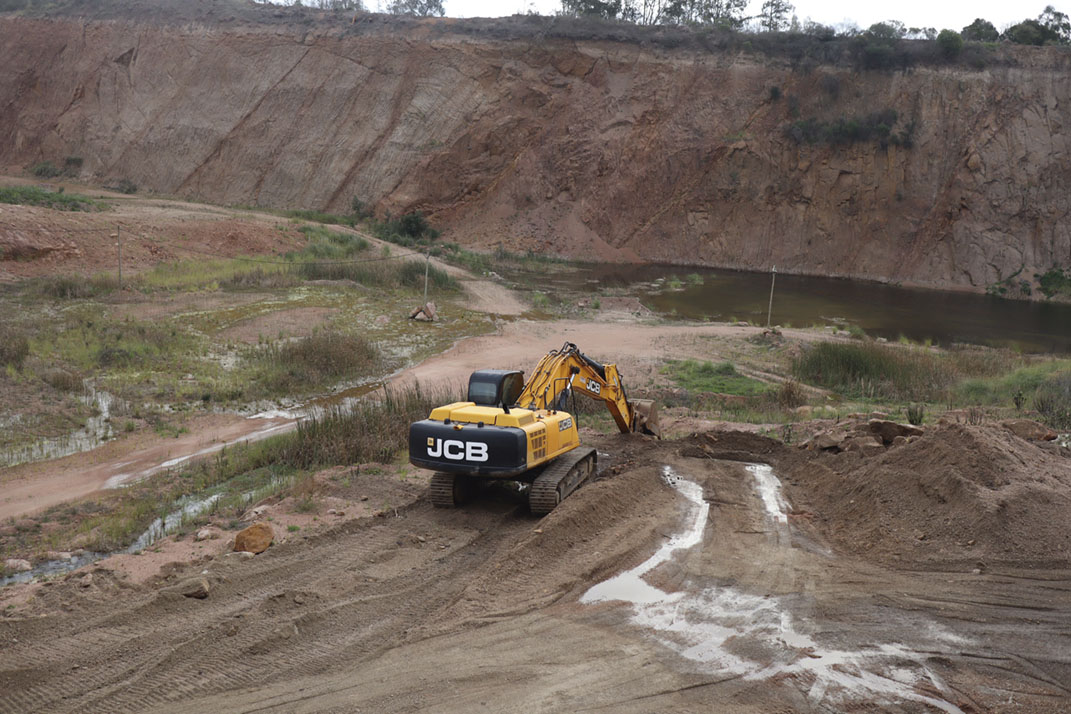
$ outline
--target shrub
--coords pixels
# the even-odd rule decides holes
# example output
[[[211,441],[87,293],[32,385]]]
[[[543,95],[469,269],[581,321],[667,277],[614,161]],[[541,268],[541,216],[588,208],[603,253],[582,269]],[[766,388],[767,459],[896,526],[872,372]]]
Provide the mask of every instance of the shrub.
[[[1050,298],[1060,293],[1071,293],[1071,274],[1066,274],[1062,268],[1054,268],[1042,275],[1035,275],[1039,282],[1039,288],[1045,296]]]
[[[899,144],[905,143],[905,133],[893,134],[893,130],[898,118],[897,112],[891,108],[861,117],[843,117],[826,123],[812,118],[797,121],[785,127],[785,134],[798,143],[844,145],[873,140],[883,145],[888,143]],[[913,131],[913,126],[909,125],[909,129]]]
[[[1043,421],[1053,429],[1071,429],[1071,372],[1061,372],[1050,377],[1039,385],[1034,397],[1034,407],[1039,413]]]
[[[950,60],[955,58],[959,55],[963,48],[964,42],[962,36],[958,33],[952,30],[945,29],[940,32],[936,41],[942,52],[945,57]]]
[[[78,275],[71,276],[57,276],[41,278],[34,281],[34,286],[37,292],[44,296],[59,299],[84,299],[98,297],[113,292],[118,289],[118,278],[106,275],[100,275],[89,277]]]
[[[0,365],[21,369],[25,360],[28,356],[30,351],[28,339],[24,334],[12,327],[0,323]]]
[[[907,407],[907,414],[908,422],[913,425],[918,426],[923,423],[925,412],[925,407],[921,404],[912,404]]]
[[[251,356],[262,363],[264,370],[260,383],[271,393],[285,393],[317,386],[347,378],[351,379],[372,374],[379,368],[380,360],[379,352],[373,344],[362,337],[329,332],[315,335],[278,346],[272,346],[256,350]]]
[[[62,171],[49,161],[42,161],[32,166],[30,170],[33,175],[42,178],[53,178],[61,175]]]
[[[124,194],[133,194],[137,192],[138,188],[136,184],[127,178],[123,178],[118,181],[116,185],[112,188],[117,191]]]

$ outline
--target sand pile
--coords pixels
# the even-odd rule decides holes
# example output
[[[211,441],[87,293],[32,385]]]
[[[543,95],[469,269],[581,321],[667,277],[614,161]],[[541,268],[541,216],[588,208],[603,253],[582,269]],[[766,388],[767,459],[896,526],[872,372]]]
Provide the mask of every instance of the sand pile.
[[[838,546],[873,558],[929,567],[952,565],[983,569],[996,565],[1034,568],[1070,566],[1071,554],[1071,452],[1054,444],[1045,445],[1020,439],[999,426],[951,425],[932,429],[911,443],[891,448],[868,459],[858,454],[804,453],[785,455],[795,504],[813,509],[817,524]]]

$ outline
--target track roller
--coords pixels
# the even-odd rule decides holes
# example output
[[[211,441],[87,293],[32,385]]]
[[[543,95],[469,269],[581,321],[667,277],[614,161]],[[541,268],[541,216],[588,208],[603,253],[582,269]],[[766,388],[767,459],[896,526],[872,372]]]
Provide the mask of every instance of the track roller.
[[[596,472],[597,456],[596,449],[589,447],[580,447],[560,457],[532,482],[529,494],[529,502],[531,513],[538,515],[543,515],[551,511]]]

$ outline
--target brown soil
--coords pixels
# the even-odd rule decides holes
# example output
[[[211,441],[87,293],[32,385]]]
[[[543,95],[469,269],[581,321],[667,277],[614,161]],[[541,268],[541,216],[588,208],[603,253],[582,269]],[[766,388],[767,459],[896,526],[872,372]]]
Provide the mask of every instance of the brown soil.
[[[113,206],[114,210],[99,212],[70,212],[30,206],[2,204],[0,212],[0,282],[60,273],[115,273],[118,257],[116,244],[121,237],[123,272],[130,275],[171,260],[225,258],[287,251],[302,245],[305,239],[287,219],[262,214],[244,213],[208,205],[126,196],[76,184],[55,183],[46,185],[99,199]],[[30,182],[13,178],[3,178],[4,184],[26,184]]]
[[[496,488],[462,510],[437,510],[426,503],[419,482],[403,483],[393,476],[360,473],[353,487],[376,501],[393,499],[397,507],[347,520],[311,537],[302,533],[250,560],[209,554],[190,566],[174,565],[146,585],[99,567],[39,586],[34,597],[0,619],[2,712],[130,711],[443,712],[500,711],[818,712],[845,711],[930,712],[935,701],[965,712],[1052,712],[1069,705],[1071,673],[1066,660],[1071,609],[1071,570],[1004,569],[975,574],[959,566],[936,572],[911,549],[895,571],[841,548],[847,530],[832,534],[819,509],[809,518],[797,498],[828,499],[843,489],[832,479],[805,480],[813,466],[795,450],[757,435],[720,431],[675,442],[584,434],[607,458],[601,478],[581,489],[544,519],[530,517],[516,494]],[[651,573],[648,582],[682,597],[714,597],[720,592],[766,604],[758,611],[715,598],[703,612],[681,608],[675,617],[696,626],[668,636],[641,623],[621,603],[581,604],[578,599],[592,584],[645,560],[694,512],[660,475],[665,466],[700,484],[711,508],[702,545],[680,553]],[[750,475],[729,456],[780,463],[794,515],[786,527],[768,521]],[[706,661],[682,647],[719,609],[741,612],[729,627],[741,631],[714,648],[737,659]],[[195,574],[210,581],[208,598],[194,601],[162,590]],[[805,633],[809,645],[753,627],[769,612],[783,611],[780,628]],[[892,694],[874,694],[862,682],[907,683]],[[842,684],[829,684],[812,669],[831,657],[842,662],[825,670]],[[875,646],[891,647],[897,654],[881,657]],[[872,461],[877,465],[897,455],[895,449]]]
[[[984,568],[995,566],[1038,568],[1071,568],[1071,452],[1056,445],[1024,441],[997,425],[975,426],[953,424],[931,429],[916,441],[887,450],[882,456],[865,459],[853,451],[836,454],[801,452],[787,459],[795,476],[792,489],[801,507],[814,513],[829,536],[844,550],[885,562],[939,567]]]
[[[302,337],[309,336],[331,316],[337,313],[338,309],[306,307],[276,311],[244,320],[237,324],[220,332],[220,336],[226,339],[255,344],[266,339],[273,340],[282,337]]]

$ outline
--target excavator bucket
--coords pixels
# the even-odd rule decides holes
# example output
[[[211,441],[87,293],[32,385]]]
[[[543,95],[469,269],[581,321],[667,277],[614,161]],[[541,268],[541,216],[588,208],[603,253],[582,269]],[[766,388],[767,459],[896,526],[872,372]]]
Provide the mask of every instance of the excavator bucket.
[[[635,419],[635,432],[653,435],[660,438],[661,434],[660,425],[658,419],[658,411],[656,401],[647,399],[637,399],[628,401],[633,408]]]

